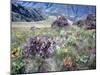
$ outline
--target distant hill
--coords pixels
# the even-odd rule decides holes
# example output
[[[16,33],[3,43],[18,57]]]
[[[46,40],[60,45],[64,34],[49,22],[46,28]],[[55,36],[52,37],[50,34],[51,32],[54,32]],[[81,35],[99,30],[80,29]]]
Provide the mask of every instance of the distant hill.
[[[18,4],[16,4],[12,3],[12,13],[11,11],[12,17],[12,21],[15,22],[22,22],[26,21],[24,22],[38,21],[45,20],[46,18],[46,17],[42,11],[41,9],[37,9],[33,8],[35,9],[23,7],[22,5]]]
[[[46,19],[46,16],[64,16],[71,20],[72,21],[76,21],[80,19],[85,19],[88,14],[95,14],[96,12],[96,8],[95,6],[85,5],[80,5],[70,4],[66,4],[50,3],[35,2],[27,1],[15,1],[17,2],[12,2],[12,21],[40,21]]]

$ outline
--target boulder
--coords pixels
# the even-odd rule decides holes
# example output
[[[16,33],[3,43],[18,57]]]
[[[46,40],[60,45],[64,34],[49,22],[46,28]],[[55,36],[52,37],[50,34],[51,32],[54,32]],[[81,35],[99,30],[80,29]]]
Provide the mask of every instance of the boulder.
[[[78,22],[73,23],[73,25],[77,25],[79,27],[85,27],[87,29],[96,29],[96,15],[94,14],[88,14],[86,18],[86,19],[76,21]]]
[[[56,27],[64,27],[69,25],[67,18],[65,16],[61,16],[56,19],[58,20],[56,20],[52,23],[52,27],[58,26]]]
[[[96,15],[94,14],[88,14],[87,18],[86,19],[86,28],[89,29],[96,29]]]

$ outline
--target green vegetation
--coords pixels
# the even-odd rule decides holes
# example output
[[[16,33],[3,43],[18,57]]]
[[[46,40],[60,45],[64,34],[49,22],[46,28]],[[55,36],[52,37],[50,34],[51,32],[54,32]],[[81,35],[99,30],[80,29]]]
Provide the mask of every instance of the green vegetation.
[[[52,70],[57,71],[61,71],[76,70],[93,69],[97,68],[95,63],[96,63],[95,59],[96,55],[95,52],[96,45],[95,41],[96,37],[95,38],[96,33],[95,29],[89,30],[85,30],[87,29],[80,28],[76,26],[68,26],[64,28],[35,28],[34,30],[30,30],[29,32],[18,31],[14,32],[12,30],[12,41],[11,45],[12,45],[11,53],[11,57],[12,73],[26,73],[39,72],[43,72],[45,71],[40,71],[40,69],[44,63],[47,59],[40,58],[39,59],[37,55],[34,59],[30,59],[36,62],[30,62],[34,65],[33,66],[35,65],[35,67],[32,67],[32,71],[29,70],[29,72],[23,72],[23,70],[25,67],[26,66],[24,60],[26,60],[22,57],[22,53],[23,47],[31,37],[38,37],[42,36],[44,37],[48,37],[55,41],[56,45],[55,48],[55,52],[51,58],[54,62],[56,64],[55,67],[57,67]],[[48,71],[53,71],[50,69],[48,69]],[[36,63],[37,61],[39,62],[37,63]],[[47,66],[46,68],[48,68]]]

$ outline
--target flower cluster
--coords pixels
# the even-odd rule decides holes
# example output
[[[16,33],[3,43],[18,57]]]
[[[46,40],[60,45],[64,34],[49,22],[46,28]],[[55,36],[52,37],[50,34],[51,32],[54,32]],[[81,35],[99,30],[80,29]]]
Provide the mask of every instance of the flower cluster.
[[[48,58],[52,56],[55,50],[55,42],[51,39],[47,37],[32,37],[34,38],[30,38],[27,43],[24,47],[22,52],[24,57],[29,57],[30,58],[36,56],[38,56],[45,59],[46,58]]]

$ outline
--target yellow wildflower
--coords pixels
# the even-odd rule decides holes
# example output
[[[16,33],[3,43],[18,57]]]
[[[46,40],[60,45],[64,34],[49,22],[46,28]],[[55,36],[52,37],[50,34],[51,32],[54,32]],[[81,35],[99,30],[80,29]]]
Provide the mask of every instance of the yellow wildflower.
[[[11,56],[14,58],[18,58],[20,55],[20,48],[14,48],[13,50],[12,48]]]
[[[64,49],[64,52],[68,52],[68,49]]]

